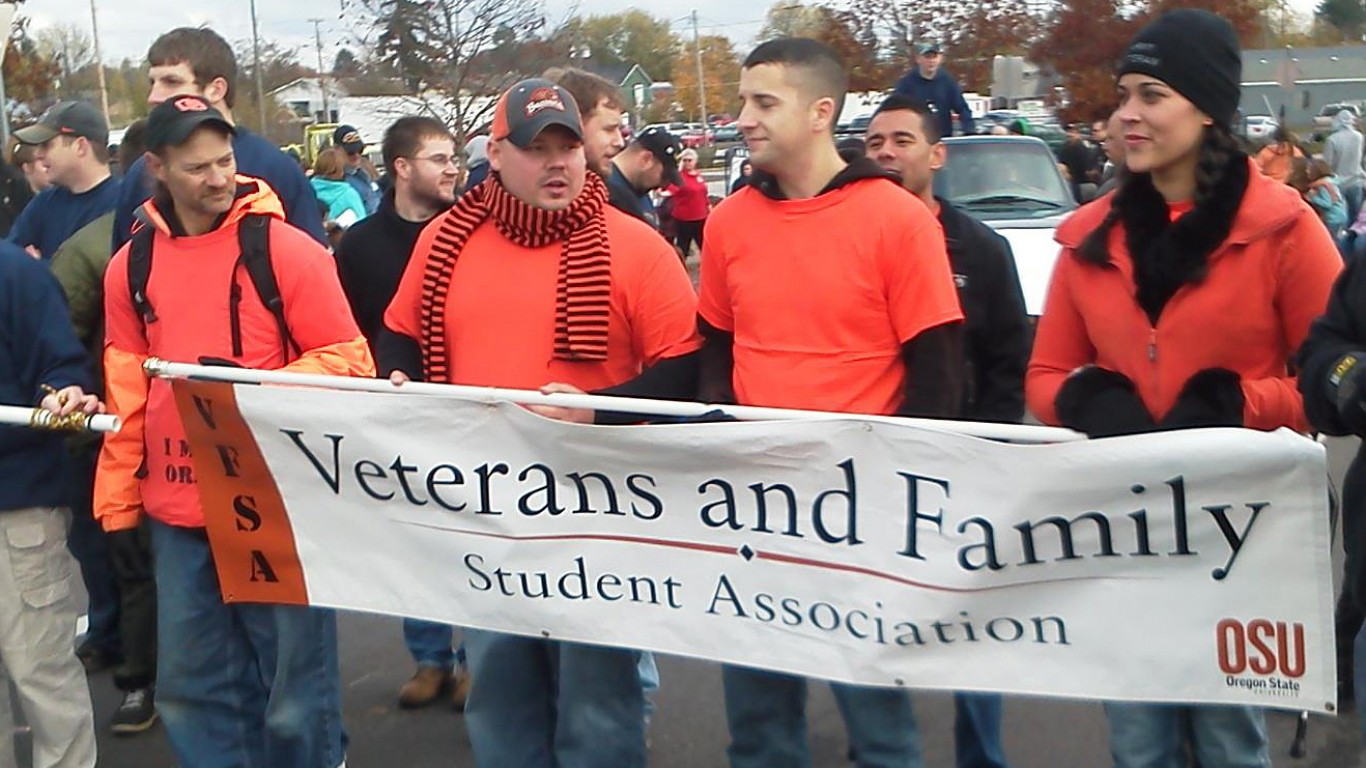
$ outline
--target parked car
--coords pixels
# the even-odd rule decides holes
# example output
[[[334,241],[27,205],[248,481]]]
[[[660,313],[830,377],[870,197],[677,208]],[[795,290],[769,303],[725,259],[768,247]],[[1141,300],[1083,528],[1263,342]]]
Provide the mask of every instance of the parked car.
[[[713,136],[716,143],[731,143],[741,141],[742,137],[737,123],[732,122],[714,129]]]
[[[1244,118],[1244,136],[1250,140],[1268,140],[1279,126],[1277,120],[1269,115],[1249,115]]]
[[[695,148],[712,144],[713,136],[712,132],[700,123],[686,123],[684,129],[681,134],[677,134],[685,147]]]
[[[1028,313],[1033,318],[1041,314],[1049,280],[1060,249],[1053,239],[1055,229],[1077,206],[1047,144],[1039,138],[1023,136],[962,136],[944,138],[947,154],[945,167],[935,176],[935,193],[999,232],[1011,243]]]
[[[837,136],[857,136],[861,137],[865,135],[872,118],[871,114],[857,116],[847,123],[843,123],[837,124],[835,132]]]

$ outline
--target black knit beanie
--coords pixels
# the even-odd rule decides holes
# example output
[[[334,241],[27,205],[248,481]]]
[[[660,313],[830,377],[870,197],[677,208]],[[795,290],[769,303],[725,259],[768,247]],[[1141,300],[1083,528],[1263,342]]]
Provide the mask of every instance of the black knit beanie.
[[[1117,77],[1129,73],[1143,73],[1159,79],[1189,100],[1202,112],[1221,125],[1230,127],[1240,101],[1241,58],[1239,41],[1231,24],[1219,16],[1204,10],[1182,9],[1164,14],[1144,27],[1131,42],[1118,66]]]

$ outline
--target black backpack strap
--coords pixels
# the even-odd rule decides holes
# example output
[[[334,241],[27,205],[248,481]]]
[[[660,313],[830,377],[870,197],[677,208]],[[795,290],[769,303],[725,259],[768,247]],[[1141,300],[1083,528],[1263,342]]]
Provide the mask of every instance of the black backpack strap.
[[[130,248],[127,266],[129,289],[133,308],[145,326],[158,320],[147,293],[150,274],[154,231],[153,227],[144,225],[135,229],[130,239]]]
[[[272,266],[269,245],[270,216],[253,214],[245,216],[239,226],[239,246],[241,250],[241,261],[245,267],[261,302],[274,317],[279,331],[284,359],[288,362],[302,354],[301,349],[290,333],[286,320],[284,304]]]

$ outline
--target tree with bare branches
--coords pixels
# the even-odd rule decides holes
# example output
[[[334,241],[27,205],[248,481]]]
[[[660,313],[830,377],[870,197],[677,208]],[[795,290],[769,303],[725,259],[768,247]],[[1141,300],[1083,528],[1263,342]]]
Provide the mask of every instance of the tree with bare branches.
[[[567,52],[555,51],[537,37],[546,27],[546,19],[538,0],[344,0],[348,12],[367,20],[369,43],[376,63],[397,73],[412,93],[430,102],[433,114],[445,115],[461,138],[490,119],[497,94],[519,80],[540,73],[546,66],[562,61]]]

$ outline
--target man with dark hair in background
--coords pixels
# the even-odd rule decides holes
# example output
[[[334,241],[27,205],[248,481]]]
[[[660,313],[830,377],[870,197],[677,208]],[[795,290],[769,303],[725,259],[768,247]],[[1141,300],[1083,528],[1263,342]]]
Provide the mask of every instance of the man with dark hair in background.
[[[616,85],[598,75],[575,68],[553,68],[545,72],[545,79],[555,82],[569,92],[579,106],[583,130],[584,151],[589,169],[606,180],[612,173],[612,159],[626,146],[622,131],[623,101]]]
[[[35,124],[14,133],[17,141],[36,147],[35,159],[46,166],[52,186],[37,195],[20,215],[8,237],[9,241],[44,259],[50,259],[62,244],[77,231],[113,208],[118,192],[118,182],[112,178],[108,165],[108,127],[102,115],[85,102],[65,101],[52,106]]]
[[[49,186],[46,165],[35,159],[36,147],[16,142],[7,162],[0,163],[0,238],[7,237],[14,224],[24,209],[36,194]]]
[[[948,150],[941,138],[938,119],[929,105],[895,93],[878,106],[867,129],[867,156],[934,212],[942,228],[966,325],[964,392],[959,417],[966,420],[1017,423],[1024,419],[1024,375],[1030,349],[1029,329],[1022,291],[1010,246],[1001,235],[933,194],[934,175],[944,166]],[[956,768],[1006,768],[1001,741],[1002,696],[994,693],[958,692],[954,694]]]
[[[842,159],[832,134],[847,91],[847,75],[836,52],[814,40],[788,37],[763,43],[745,60],[740,77],[741,112],[738,121],[755,169],[750,184],[724,200],[709,219],[701,264],[699,323],[703,336],[701,401],[879,415],[955,416],[962,393],[962,320],[943,237],[933,215],[867,158]],[[732,768],[810,766],[805,717],[806,680],[791,675],[727,665],[723,672]],[[858,767],[922,768],[922,760],[910,698],[906,690],[832,683]]]
[[[173,97],[187,94],[204,97],[230,124],[234,122],[232,111],[236,93],[237,63],[230,45],[212,29],[181,27],[161,35],[148,49],[148,77],[152,85],[146,101],[154,107]],[[299,165],[264,138],[237,125],[232,141],[238,172],[264,181],[283,204],[286,220],[324,245],[328,243],[316,197]],[[126,170],[119,190],[114,225],[113,250],[117,250],[130,237],[137,208],[151,196],[154,182],[141,159]]]
[[[396,291],[419,234],[430,221],[453,204],[460,192],[464,170],[462,156],[448,127],[433,118],[411,116],[398,119],[383,135],[382,150],[386,173],[391,183],[375,214],[360,221],[347,230],[336,251],[340,280],[357,322],[373,348],[383,328],[383,315]],[[418,667],[414,675],[399,688],[399,706],[410,708],[430,705],[448,690],[457,709],[463,709],[470,682],[463,647],[453,651],[454,629],[449,625],[405,617],[403,625],[404,642]]]

